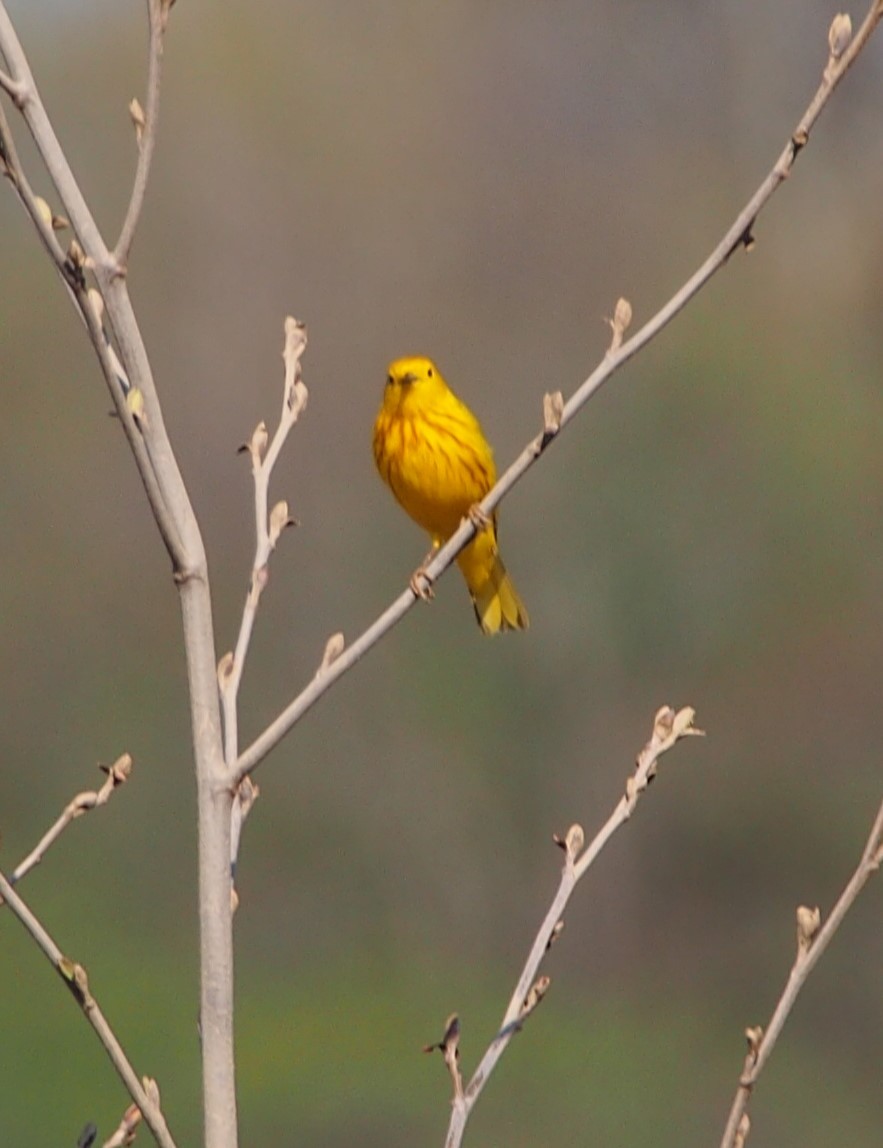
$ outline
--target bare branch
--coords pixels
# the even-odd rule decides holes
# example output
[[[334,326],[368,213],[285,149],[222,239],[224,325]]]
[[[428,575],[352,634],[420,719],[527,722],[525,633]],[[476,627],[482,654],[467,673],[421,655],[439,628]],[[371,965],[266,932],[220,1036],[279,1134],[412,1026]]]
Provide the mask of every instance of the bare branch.
[[[611,320],[615,337],[603,360],[564,405],[559,417],[550,426],[548,402],[544,414],[544,431],[527,445],[478,506],[478,510],[488,516],[558,436],[559,432],[618,370],[656,337],[722,267],[736,250],[753,242],[752,229],[755,221],[775,191],[791,173],[795,159],[808,142],[810,132],[829,99],[869,39],[883,14],[883,0],[875,0],[856,36],[843,49],[837,40],[838,56],[832,51],[820,86],[768,175],[702,265],[656,314],[627,341],[617,342],[617,319]],[[244,776],[254,769],[328,689],[372,647],[394,627],[451,564],[476,533],[476,522],[469,516],[420,572],[421,578],[394,601],[320,678],[314,678],[242,753],[229,775],[229,782],[234,788]],[[618,305],[620,338],[631,320],[630,306]]]
[[[306,406],[308,393],[302,378],[301,359],[308,343],[306,325],[289,316],[285,321],[283,404],[278,425],[270,442],[265,423],[260,422],[240,451],[249,453],[252,461],[256,542],[251,578],[234,653],[222,659],[224,671],[219,677],[224,716],[225,756],[229,766],[235,762],[238,752],[237,707],[238,693],[260,599],[268,580],[268,562],[283,530],[296,522],[289,515],[287,502],[282,501],[269,509],[269,483],[276,462],[289,433]]]
[[[107,775],[105,782],[99,790],[80,793],[71,800],[56,821],[26,858],[21,861],[8,879],[13,886],[33,868],[40,863],[48,850],[72,821],[89,811],[107,803],[114,791],[128,780],[132,769],[132,757],[126,753],[120,756],[110,767],[100,767]],[[4,903],[0,897],[0,906]]]
[[[10,908],[58,973],[74,997],[107,1053],[133,1101],[138,1105],[160,1148],[175,1148],[175,1144],[159,1105],[158,1090],[146,1088],[133,1069],[111,1027],[90,990],[85,969],[65,956],[36,917],[22,900],[4,876],[0,873],[0,893]]]
[[[164,36],[169,14],[168,0],[147,0],[149,27],[148,63],[146,111],[142,111],[136,101],[129,107],[136,130],[136,141],[138,148],[138,158],[131,196],[119,237],[113,255],[120,274],[125,273],[131,247],[143,207],[156,138],[159,110]]]
[[[119,263],[108,249],[68,163],[42,101],[26,57],[4,3],[0,0],[0,49],[7,72],[21,91],[16,104],[27,126],[73,229],[79,255],[75,259],[73,246],[63,265],[65,280],[85,322],[117,412],[128,439],[158,527],[171,559],[182,611],[199,816],[199,880],[203,1102],[206,1148],[234,1148],[237,1141],[235,1071],[233,1052],[233,962],[230,857],[232,790],[224,784],[225,770],[207,562],[200,530],[166,429],[148,355]],[[102,317],[88,301],[86,274],[92,274],[105,307]],[[164,20],[172,3],[161,0],[160,11]],[[45,244],[46,227],[37,224]]]
[[[20,162],[8,121],[0,106],[0,165],[33,223],[86,329],[95,350],[119,418],[134,454],[150,505],[169,553],[176,565],[183,565],[181,541],[152,466],[142,432],[133,417],[133,407],[125,400],[132,392],[132,384],[121,364],[104,325],[105,304],[99,292],[86,288],[85,271],[94,265],[77,240],[73,239],[67,254],[59,245],[55,232],[62,219],[50,211],[48,217],[43,207],[45,200],[34,193]],[[135,394],[143,398],[139,389]]]
[[[251,577],[235,649],[221,659],[217,670],[224,723],[225,760],[231,769],[238,755],[238,695],[247,655],[261,597],[268,582],[269,559],[284,531],[297,523],[289,514],[288,502],[282,500],[269,508],[269,485],[273,470],[289,433],[306,407],[309,393],[303,381],[301,361],[307,345],[306,325],[290,316],[285,321],[283,402],[278,424],[271,442],[265,422],[260,422],[240,451],[250,454],[252,464],[256,542]],[[235,870],[242,826],[259,793],[256,785],[243,786],[244,777],[237,786],[232,812],[231,841],[231,868]]]
[[[102,1148],[126,1148],[134,1142],[142,1117],[141,1111],[135,1103],[127,1108],[119,1125],[111,1137],[103,1143]]]
[[[704,735],[693,724],[695,714],[692,708],[686,707],[677,712],[665,705],[656,714],[651,737],[638,756],[635,771],[628,777],[624,793],[608,820],[584,851],[585,836],[581,825],[573,824],[563,838],[555,836],[555,842],[565,851],[565,862],[559,886],[536,937],[496,1035],[485,1052],[468,1085],[455,1093],[445,1148],[459,1148],[472,1109],[509,1042],[542,1000],[549,988],[549,977],[537,977],[540,966],[546,954],[563,929],[563,913],[578,882],[595,860],[613,833],[630,818],[638,802],[657,771],[659,758],[684,737]]]
[[[721,1143],[721,1148],[740,1148],[745,1143],[750,1125],[747,1109],[754,1086],[772,1052],[800,992],[813,969],[837,931],[847,913],[872,875],[876,873],[883,861],[883,803],[881,803],[859,864],[822,927],[818,910],[800,906],[797,911],[797,955],[785,987],[766,1029],[755,1027],[746,1030],[749,1048]]]
[[[459,1066],[459,1050],[460,1024],[458,1015],[454,1013],[447,1018],[443,1035],[439,1042],[424,1046],[423,1051],[429,1053],[437,1050],[442,1052],[443,1058],[450,1074],[453,1086],[454,1104],[463,1099],[463,1081]]]
[[[14,80],[0,68],[0,87],[17,103],[21,94],[22,89],[20,84]]]

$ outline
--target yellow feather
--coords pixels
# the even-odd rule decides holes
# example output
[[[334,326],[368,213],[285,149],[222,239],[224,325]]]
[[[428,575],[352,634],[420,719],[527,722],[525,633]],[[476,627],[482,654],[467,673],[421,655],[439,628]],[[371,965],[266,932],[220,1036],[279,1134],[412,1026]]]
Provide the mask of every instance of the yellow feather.
[[[374,457],[381,476],[408,515],[431,535],[435,547],[444,543],[497,480],[493,454],[474,415],[450,389],[432,361],[423,357],[406,357],[390,363],[382,406],[375,422],[373,440]],[[495,518],[456,559],[468,586],[481,629],[491,635],[503,629],[527,629],[529,617],[498,555]]]

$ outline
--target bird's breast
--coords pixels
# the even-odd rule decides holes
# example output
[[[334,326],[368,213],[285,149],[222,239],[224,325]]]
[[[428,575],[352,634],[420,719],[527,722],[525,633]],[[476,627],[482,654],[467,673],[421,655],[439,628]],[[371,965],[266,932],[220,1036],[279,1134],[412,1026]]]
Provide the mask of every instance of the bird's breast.
[[[444,539],[453,533],[471,506],[482,498],[492,484],[491,473],[487,462],[471,440],[467,428],[458,429],[447,420],[429,413],[415,416],[383,409],[378,417],[374,437],[374,452],[379,471],[406,512],[436,539]]]

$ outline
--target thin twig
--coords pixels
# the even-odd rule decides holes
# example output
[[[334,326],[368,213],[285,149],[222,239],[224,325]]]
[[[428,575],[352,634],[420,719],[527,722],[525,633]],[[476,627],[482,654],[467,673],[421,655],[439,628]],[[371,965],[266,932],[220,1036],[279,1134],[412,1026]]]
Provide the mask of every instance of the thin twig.
[[[772,1052],[800,992],[813,969],[834,936],[847,913],[868,881],[877,871],[883,861],[883,803],[881,803],[859,864],[822,928],[817,910],[813,912],[802,907],[798,911],[798,952],[786,985],[766,1029],[752,1028],[746,1030],[749,1049],[721,1143],[721,1148],[732,1148],[745,1143],[750,1127],[747,1109],[754,1086]]]
[[[132,767],[132,757],[126,752],[118,758],[110,767],[101,767],[106,773],[106,780],[99,790],[80,793],[71,800],[54,823],[35,847],[19,864],[8,878],[10,884],[15,885],[33,868],[40,863],[48,850],[72,821],[78,818],[88,811],[106,804],[115,790],[130,778]],[[0,906],[4,903],[0,897]]]
[[[141,1111],[136,1104],[132,1104],[126,1110],[117,1128],[109,1139],[104,1142],[101,1148],[126,1148],[134,1142],[142,1117]],[[150,1083],[155,1087],[155,1082],[151,1081]]]
[[[21,90],[21,86],[0,68],[0,87],[15,101],[20,96]]]
[[[65,956],[46,930],[4,876],[0,873],[0,894],[50,962],[71,992],[106,1051],[133,1101],[138,1105],[160,1148],[175,1148],[175,1143],[158,1103],[141,1081],[127,1058],[119,1042],[90,990],[85,969]]]
[[[586,848],[584,831],[579,824],[572,825],[563,838],[555,837],[556,842],[566,853],[559,886],[533,944],[498,1030],[465,1088],[455,1088],[445,1148],[459,1148],[471,1112],[487,1081],[510,1042],[543,998],[549,986],[549,979],[538,975],[542,961],[563,928],[563,913],[577,884],[598,856],[610,838],[631,816],[639,800],[656,774],[660,757],[684,737],[704,735],[693,724],[695,712],[688,706],[676,712],[666,705],[656,713],[651,737],[638,756],[635,770],[627,779],[625,792],[605,824]]]
[[[143,207],[156,139],[159,111],[163,53],[163,41],[169,13],[168,0],[147,0],[149,28],[148,65],[146,92],[146,109],[135,125],[138,157],[130,200],[113,256],[121,273],[125,273],[131,247]]]
[[[478,506],[488,516],[558,436],[558,434],[617,371],[649,343],[686,306],[739,247],[751,244],[753,224],[774,192],[791,173],[795,159],[808,142],[810,132],[832,94],[861,51],[883,15],[883,0],[875,0],[855,37],[835,54],[833,47],[820,85],[774,166],[704,263],[663,307],[627,341],[619,342],[614,318],[614,339],[600,364],[564,405],[559,418],[551,427],[545,419],[543,432],[529,443]],[[326,673],[314,678],[241,754],[227,780],[233,788],[253,770],[317,701],[341,677],[420,600],[420,595],[409,587],[340,656]],[[467,517],[420,575],[424,590],[428,590],[475,535],[476,525]],[[621,319],[632,312],[626,300],[616,305]]]
[[[278,425],[270,442],[265,424],[261,422],[241,450],[250,454],[252,465],[256,542],[252,571],[235,650],[220,662],[219,677],[224,717],[225,757],[231,767],[238,754],[238,732],[237,709],[238,693],[261,595],[267,583],[269,559],[283,531],[294,522],[284,501],[276,504],[271,511],[269,505],[269,484],[274,467],[289,433],[306,406],[309,394],[302,378],[301,359],[307,344],[306,325],[289,316],[284,323],[285,339],[283,357],[285,368],[282,408]]]
[[[269,560],[283,532],[295,523],[284,500],[269,507],[269,482],[285,441],[307,404],[308,390],[303,381],[301,362],[307,343],[306,325],[290,316],[285,321],[283,401],[279,421],[271,441],[264,421],[260,422],[241,451],[249,453],[252,463],[256,543],[251,575],[235,649],[220,659],[218,677],[224,724],[225,762],[231,768],[238,755],[238,695],[261,596],[268,582]],[[251,778],[243,778],[237,787],[231,814],[231,872],[235,873],[243,825],[260,791]]]
[[[76,181],[50,121],[25,54],[4,3],[0,0],[0,51],[23,94],[18,106],[59,195],[84,259],[73,275],[69,271],[70,256],[62,259],[62,272],[100,360],[111,396],[130,443],[156,521],[176,570],[182,576],[191,576],[195,564],[181,537],[184,516],[179,508],[187,495],[165,431],[149,365],[124,281]],[[119,375],[108,353],[108,338],[100,324],[89,321],[92,309],[87,303],[84,270],[94,272],[127,374],[145,403],[146,416],[137,428],[128,415],[120,392]],[[199,537],[194,517],[187,533],[191,551]],[[57,253],[47,244],[46,228],[37,227],[57,266]],[[14,185],[23,179],[22,165],[18,164]],[[34,218],[34,209],[26,203],[30,215]]]
[[[68,253],[63,251],[50,224],[41,210],[41,199],[33,191],[18,156],[11,129],[0,106],[0,164],[22,205],[31,219],[86,329],[95,350],[118,416],[129,441],[152,510],[173,561],[181,565],[182,547],[175,522],[170,514],[152,464],[142,431],[133,418],[132,408],[126,403],[126,396],[132,392],[131,384],[121,365],[103,324],[104,304],[101,296],[88,290],[81,266],[75,265],[71,254],[75,249],[73,242]]]

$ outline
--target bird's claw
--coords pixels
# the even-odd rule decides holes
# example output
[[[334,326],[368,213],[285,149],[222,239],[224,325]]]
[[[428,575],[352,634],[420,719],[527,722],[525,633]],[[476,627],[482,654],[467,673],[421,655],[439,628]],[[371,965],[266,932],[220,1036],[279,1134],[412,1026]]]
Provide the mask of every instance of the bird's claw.
[[[476,503],[471,506],[467,512],[467,518],[478,531],[486,529],[492,524],[492,517]]]
[[[427,602],[433,600],[434,596],[434,590],[431,583],[427,578],[425,564],[423,564],[412,574],[409,582],[409,586],[416,598]]]

